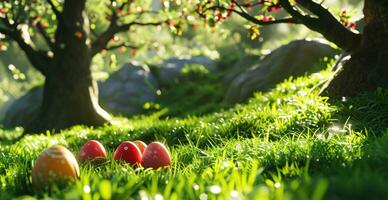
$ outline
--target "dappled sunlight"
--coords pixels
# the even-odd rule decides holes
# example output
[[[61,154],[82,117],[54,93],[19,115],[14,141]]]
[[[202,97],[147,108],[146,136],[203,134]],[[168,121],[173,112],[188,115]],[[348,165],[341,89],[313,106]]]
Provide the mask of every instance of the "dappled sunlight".
[[[388,3],[383,1],[329,0],[320,2],[307,0],[198,0],[177,1],[173,0],[72,0],[0,0],[0,199],[144,199],[157,200],[198,199],[202,200],[225,199],[263,199],[387,199],[388,171],[388,83],[387,59],[388,31],[382,27],[388,23]]]
[[[121,140],[133,140],[142,138],[146,141],[158,140],[167,142],[172,150],[173,169],[171,176],[180,178],[168,180],[166,190],[170,184],[180,184],[183,180],[186,184],[191,178],[181,176],[181,172],[185,176],[193,172],[202,173],[204,177],[209,176],[213,180],[223,177],[218,173],[230,173],[235,174],[235,178],[247,168],[252,161],[261,166],[262,180],[259,184],[261,188],[270,191],[281,189],[284,193],[289,190],[282,186],[290,182],[270,178],[273,171],[279,171],[282,178],[300,176],[304,173],[304,166],[308,166],[309,170],[329,175],[333,174],[332,170],[339,167],[344,169],[351,168],[362,160],[370,159],[371,154],[365,155],[364,148],[368,138],[360,132],[355,131],[349,122],[351,118],[343,124],[337,122],[332,123],[334,113],[340,112],[342,101],[330,104],[310,90],[314,82],[318,82],[325,77],[315,74],[308,77],[287,81],[268,93],[259,93],[247,104],[242,104],[229,110],[201,117],[177,118],[158,120],[159,115],[144,116],[134,119],[116,118],[113,125],[95,129],[79,126],[56,135],[32,135],[26,136],[16,144],[8,145],[2,145],[2,159],[7,159],[13,156],[15,161],[32,158],[38,155],[44,148],[56,144],[68,145],[73,152],[77,151],[81,144],[89,139],[97,139],[103,142],[107,147],[108,151],[114,149]],[[256,190],[252,190],[252,180],[246,180],[246,188],[242,190],[234,190],[221,181],[216,184],[206,184],[197,178],[193,185],[193,191],[198,191],[199,197],[218,195],[238,196],[254,195]],[[81,168],[81,173],[87,171],[92,177],[81,176],[81,182],[90,179],[92,185],[81,185],[74,188],[81,187],[84,194],[91,194],[91,190],[98,182],[96,171],[85,166]],[[144,172],[126,167],[120,167],[111,162],[102,168],[109,168],[121,174],[131,174],[138,177],[142,177]],[[11,184],[10,180],[19,181],[15,179],[8,179],[9,185],[3,183],[2,189],[9,190],[16,182]],[[28,173],[28,167],[14,169],[14,173]],[[3,170],[9,170],[15,166],[6,162],[1,165]],[[150,191],[140,190],[138,195],[159,195]],[[302,96],[298,95],[298,91],[308,91],[310,95]],[[237,184],[239,180],[231,178]],[[278,102],[280,96],[284,101]],[[151,173],[147,177],[152,178]],[[115,185],[111,192],[115,191]],[[290,90],[286,87],[295,88]],[[31,152],[26,155],[25,151]]]

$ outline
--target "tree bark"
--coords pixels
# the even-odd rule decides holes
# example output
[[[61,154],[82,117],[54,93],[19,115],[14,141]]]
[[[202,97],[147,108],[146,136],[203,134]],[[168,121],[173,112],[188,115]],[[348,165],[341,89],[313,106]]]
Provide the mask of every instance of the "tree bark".
[[[72,69],[71,65],[81,69],[81,65],[73,65],[68,62],[63,62],[63,66],[67,66],[71,69],[63,70],[50,70],[50,74],[46,78],[44,86],[43,100],[38,117],[30,125],[25,128],[25,133],[40,133],[49,130],[55,132],[75,125],[100,126],[108,122],[110,118],[108,113],[107,113],[98,105],[98,91],[96,82],[92,80],[90,74],[85,74],[79,73],[81,70]],[[56,65],[54,69],[60,69]]]
[[[58,26],[55,37],[54,56],[49,64],[46,68],[43,100],[40,111],[36,120],[25,128],[25,132],[32,133],[37,133],[48,130],[53,130],[58,131],[79,124],[91,126],[99,126],[108,122],[110,117],[98,104],[98,89],[96,84],[92,79],[90,67],[92,58],[92,50],[89,38],[89,26],[88,19],[85,12],[85,0],[66,0],[64,6],[63,11],[58,21]]]
[[[361,45],[355,51],[351,53],[351,59],[344,64],[336,73],[330,81],[326,84],[321,93],[323,95],[332,97],[351,96],[366,91],[373,91],[380,87],[383,88],[388,88],[388,35],[386,30],[384,27],[384,21],[379,11],[380,6],[376,0],[365,0],[364,11],[363,9],[364,15],[365,26],[363,31]]]

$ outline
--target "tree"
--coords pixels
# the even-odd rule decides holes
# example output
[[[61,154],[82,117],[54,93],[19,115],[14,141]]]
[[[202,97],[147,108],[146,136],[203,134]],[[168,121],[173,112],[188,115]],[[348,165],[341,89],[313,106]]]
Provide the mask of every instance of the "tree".
[[[93,126],[99,126],[109,122],[110,118],[109,114],[100,107],[98,101],[98,90],[95,82],[92,78],[90,66],[93,57],[101,51],[116,49],[122,47],[132,47],[127,42],[111,44],[112,38],[119,33],[127,32],[136,26],[158,26],[167,22],[165,16],[156,11],[148,9],[150,1],[119,0],[0,0],[0,39],[4,41],[15,41],[24,52],[34,68],[44,75],[45,79],[43,100],[38,117],[29,126],[25,128],[26,132],[39,132],[47,130],[58,130],[78,124]],[[34,42],[37,38],[43,38],[46,44],[45,46],[38,48]],[[107,18],[103,21],[98,21],[97,12],[103,13]],[[94,11],[87,8],[87,5],[101,5]]]
[[[259,35],[259,28],[263,26],[283,23],[303,25],[314,31],[321,33],[326,39],[332,42],[342,49],[350,54],[351,58],[345,63],[341,69],[337,70],[334,76],[326,85],[322,91],[324,95],[333,96],[350,96],[365,91],[374,90],[379,87],[388,88],[388,1],[374,0],[364,0],[364,10],[363,8],[365,26],[361,34],[352,30],[356,27],[354,22],[349,21],[349,15],[346,10],[342,10],[337,17],[323,5],[324,1],[318,2],[314,0],[258,0],[252,1],[248,0],[201,0],[197,5],[197,12],[206,20],[209,25],[213,25],[229,18],[233,12],[251,23],[249,29],[252,40]]]

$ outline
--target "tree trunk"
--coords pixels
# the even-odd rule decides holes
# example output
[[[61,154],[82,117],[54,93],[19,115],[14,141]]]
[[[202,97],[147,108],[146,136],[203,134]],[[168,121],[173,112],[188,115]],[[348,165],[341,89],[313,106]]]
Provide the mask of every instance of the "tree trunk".
[[[38,117],[25,130],[25,132],[31,133],[37,133],[48,130],[58,131],[76,125],[100,126],[108,122],[110,117],[98,104],[98,93],[97,84],[93,81],[90,68],[92,57],[91,45],[89,40],[89,22],[85,11],[85,6],[86,0],[66,0],[61,17],[58,20],[58,26],[55,37],[56,43],[55,42],[54,56],[49,64],[46,68],[43,100]]]
[[[364,16],[365,26],[363,31],[361,44],[360,47],[351,53],[351,59],[344,64],[336,73],[332,79],[327,84],[322,91],[322,94],[328,96],[332,97],[351,96],[364,91],[372,91],[380,87],[383,88],[388,88],[388,34],[387,29],[384,28],[384,21],[380,12],[381,8],[377,1],[371,0],[365,0],[364,11]]]
[[[48,130],[55,132],[75,125],[100,126],[108,122],[110,118],[108,113],[107,113],[98,105],[98,90],[96,82],[92,80],[90,75],[79,73],[79,70],[68,70],[64,71],[56,70],[51,70],[49,75],[46,78],[44,86],[43,100],[38,117],[25,129],[25,132],[30,133],[39,133]]]
[[[98,90],[96,82],[91,78],[90,64],[90,60],[88,56],[81,56],[71,53],[62,52],[55,60],[54,65],[49,68],[45,81],[43,99],[40,112],[36,120],[26,128],[26,132],[32,133],[30,132],[38,133],[47,130],[52,130],[57,131],[79,124],[91,126],[100,126],[109,121],[109,114],[104,111],[98,104]]]

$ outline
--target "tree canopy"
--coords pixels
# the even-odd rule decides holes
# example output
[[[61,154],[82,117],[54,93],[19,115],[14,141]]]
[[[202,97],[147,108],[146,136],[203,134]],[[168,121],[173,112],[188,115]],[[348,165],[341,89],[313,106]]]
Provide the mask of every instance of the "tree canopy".
[[[2,45],[6,45],[6,41],[12,40],[17,42],[23,51],[25,51],[32,64],[40,71],[44,74],[44,69],[42,62],[55,56],[55,52],[61,47],[61,26],[76,25],[72,33],[65,33],[72,35],[90,45],[92,56],[103,50],[109,50],[116,49],[120,47],[136,47],[126,41],[120,41],[122,37],[114,37],[116,34],[130,32],[134,26],[158,26],[167,23],[172,16],[163,10],[158,10],[152,9],[152,1],[144,1],[122,0],[115,1],[111,0],[100,1],[98,0],[80,1],[46,0],[4,0],[0,2],[0,29]],[[43,45],[36,45],[39,40],[44,41]],[[80,27],[80,21],[84,27]]]
[[[344,9],[334,15],[330,10],[320,3],[309,0],[269,0],[249,1],[227,0],[216,1],[208,0],[204,0],[197,4],[197,12],[206,20],[208,24],[212,26],[228,18],[234,13],[240,16],[252,24],[246,27],[250,30],[250,37],[254,40],[260,33],[259,29],[263,26],[285,23],[290,24],[302,24],[314,31],[321,33],[328,40],[336,44],[341,48],[345,50],[351,51],[355,49],[360,45],[361,39],[360,34],[354,31],[356,25],[354,21],[349,20],[352,15]]]

